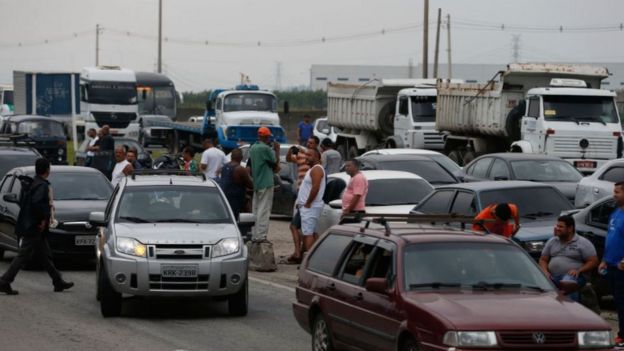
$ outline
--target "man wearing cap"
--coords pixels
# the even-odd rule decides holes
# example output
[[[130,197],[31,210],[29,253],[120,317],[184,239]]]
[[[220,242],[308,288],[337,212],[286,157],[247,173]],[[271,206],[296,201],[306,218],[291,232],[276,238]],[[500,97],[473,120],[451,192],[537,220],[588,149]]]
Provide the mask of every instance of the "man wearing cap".
[[[279,172],[279,155],[280,147],[279,143],[271,140],[272,135],[270,130],[266,127],[262,127],[258,129],[258,141],[250,149],[248,167],[251,167],[251,171],[254,189],[253,194],[253,212],[256,216],[256,222],[252,236],[252,240],[258,242],[265,241],[267,237],[273,198],[274,177],[274,173]]]

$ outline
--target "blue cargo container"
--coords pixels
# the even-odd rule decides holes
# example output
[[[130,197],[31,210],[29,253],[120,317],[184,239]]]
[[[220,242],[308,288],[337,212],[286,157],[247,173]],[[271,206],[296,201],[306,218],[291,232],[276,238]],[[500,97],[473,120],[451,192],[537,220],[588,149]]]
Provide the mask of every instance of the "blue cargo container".
[[[69,72],[37,72],[13,71],[14,97],[14,113],[19,114],[40,115],[56,117],[66,119],[68,123],[73,113],[80,114],[80,77],[79,73]],[[75,106],[72,112],[72,102]]]

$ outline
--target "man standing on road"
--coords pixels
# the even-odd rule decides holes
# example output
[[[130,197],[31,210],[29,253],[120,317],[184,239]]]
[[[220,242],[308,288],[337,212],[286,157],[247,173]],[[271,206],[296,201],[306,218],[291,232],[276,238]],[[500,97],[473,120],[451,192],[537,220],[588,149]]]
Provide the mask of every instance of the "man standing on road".
[[[241,150],[237,148],[231,151],[231,161],[223,166],[221,174],[220,183],[224,193],[237,220],[245,205],[246,193],[247,189],[253,189],[253,182],[249,174],[245,168],[240,165],[243,156]]]
[[[133,147],[128,150],[126,158],[127,160],[132,166],[134,170],[139,170],[143,168],[141,164],[139,163],[137,158],[138,156],[138,152],[136,148]]]
[[[116,187],[119,182],[127,175],[131,174],[134,170],[130,162],[127,161],[127,153],[124,145],[119,145],[115,150],[115,155],[116,163],[113,170],[112,174],[111,183],[113,187]]]
[[[202,154],[200,165],[201,171],[205,173],[206,177],[215,180],[218,176],[221,170],[221,168],[227,161],[226,157],[223,151],[222,151],[216,147],[213,138],[208,138],[203,141],[203,146],[205,150]]]
[[[342,157],[340,153],[334,148],[334,143],[328,138],[326,138],[322,141],[321,148],[322,153],[321,158],[321,163],[325,170],[326,174],[332,174],[340,172],[340,168],[342,164]]]
[[[610,216],[603,257],[599,267],[599,272],[603,275],[606,269],[606,277],[610,287],[618,316],[619,330],[615,341],[616,347],[624,347],[624,182],[619,182],[614,185],[614,193],[613,197],[618,208]]]
[[[110,129],[108,125],[103,125],[100,131],[99,144],[95,147],[97,147],[96,153],[94,157],[93,167],[99,170],[110,180],[112,176],[111,173],[113,168],[114,162],[114,140],[110,133]]]
[[[311,148],[306,151],[307,161],[310,168],[306,173],[303,181],[299,190],[296,202],[301,219],[301,231],[303,235],[303,242],[305,250],[309,251],[317,238],[316,225],[321,215],[322,209],[324,204],[323,197],[326,185],[325,178],[325,172],[320,163],[321,153],[315,148]]]
[[[475,218],[475,222],[472,227],[472,230],[484,232],[487,228],[487,232],[500,235],[510,238],[520,229],[518,210],[516,204],[500,203],[498,204],[491,204],[481,211]],[[508,222],[513,218],[514,224]],[[478,223],[479,221],[483,221],[483,223]]]
[[[297,127],[297,136],[299,144],[303,146],[307,142],[309,138],[313,136],[313,126],[311,122],[311,117],[307,114],[303,116],[303,121],[300,122]],[[318,147],[318,142],[317,145]]]
[[[273,174],[279,172],[279,155],[280,145],[276,142],[270,140],[272,135],[270,129],[261,126],[258,130],[258,135],[259,141],[252,145],[249,151],[249,160],[253,182],[254,191],[253,198],[253,212],[256,216],[256,221],[253,233],[253,240],[257,242],[265,241],[267,237],[273,198],[274,179]]]
[[[87,131],[87,135],[90,139],[88,143],[86,156],[85,161],[85,166],[87,167],[91,167],[93,163],[93,157],[95,156],[95,152],[99,150],[99,137],[95,129],[93,128],[92,128]]]
[[[39,158],[35,164],[36,175],[28,191],[24,192],[24,198],[21,202],[22,207],[18,216],[16,231],[22,238],[17,255],[6,272],[0,279],[0,291],[10,295],[17,295],[18,291],[12,289],[11,284],[24,263],[30,259],[38,259],[52,279],[55,293],[72,287],[75,283],[63,281],[61,274],[52,263],[50,249],[46,235],[49,228],[51,209],[49,196],[50,192],[50,185],[47,179],[50,173],[50,164],[47,159]]]
[[[579,297],[579,291],[587,284],[588,273],[598,266],[598,260],[596,250],[593,244],[587,239],[576,234],[574,217],[569,216],[562,216],[558,218],[557,223],[554,229],[554,237],[549,240],[544,247],[539,262],[540,266],[545,273],[549,276],[556,286],[566,292],[571,299],[580,302]]]
[[[359,161],[352,159],[345,162],[345,172],[351,177],[342,198],[342,216],[341,223],[359,223],[365,211],[365,203],[368,190],[368,182],[365,176],[359,171]],[[345,218],[345,216],[354,216],[351,218]]]

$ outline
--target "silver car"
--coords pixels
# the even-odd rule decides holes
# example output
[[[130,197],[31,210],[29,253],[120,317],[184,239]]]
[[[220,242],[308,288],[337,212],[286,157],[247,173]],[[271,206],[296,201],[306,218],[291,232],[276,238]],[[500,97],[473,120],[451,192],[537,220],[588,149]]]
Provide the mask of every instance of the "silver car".
[[[624,159],[614,159],[606,163],[595,171],[593,174],[583,178],[578,184],[576,191],[575,206],[578,208],[583,208],[593,203],[606,196],[612,195],[614,184],[624,180]]]
[[[202,177],[162,173],[139,175],[125,178],[116,188],[107,205],[105,212],[91,212],[89,219],[90,223],[100,227],[96,246],[97,262],[96,270],[97,286],[97,297],[100,302],[102,315],[106,317],[121,315],[122,295],[147,296],[213,296],[227,299],[230,315],[246,315],[248,302],[248,254],[233,214],[223,193],[213,181]],[[240,214],[239,224],[249,224],[255,222],[252,214]]]

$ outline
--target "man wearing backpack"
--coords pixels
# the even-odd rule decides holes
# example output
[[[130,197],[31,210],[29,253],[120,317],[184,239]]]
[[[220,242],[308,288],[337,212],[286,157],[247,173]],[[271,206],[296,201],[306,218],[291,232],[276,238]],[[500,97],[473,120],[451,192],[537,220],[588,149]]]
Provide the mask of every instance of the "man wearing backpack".
[[[21,206],[16,225],[16,232],[21,239],[17,255],[6,272],[0,279],[0,291],[10,295],[17,295],[18,291],[12,289],[11,284],[19,271],[27,260],[32,259],[39,260],[52,279],[55,293],[72,287],[75,283],[63,281],[60,271],[56,269],[51,260],[51,251],[46,237],[49,227],[51,213],[49,183],[47,179],[50,173],[50,164],[47,159],[39,158],[35,164],[36,175],[28,190],[21,193],[24,197],[20,202]]]

